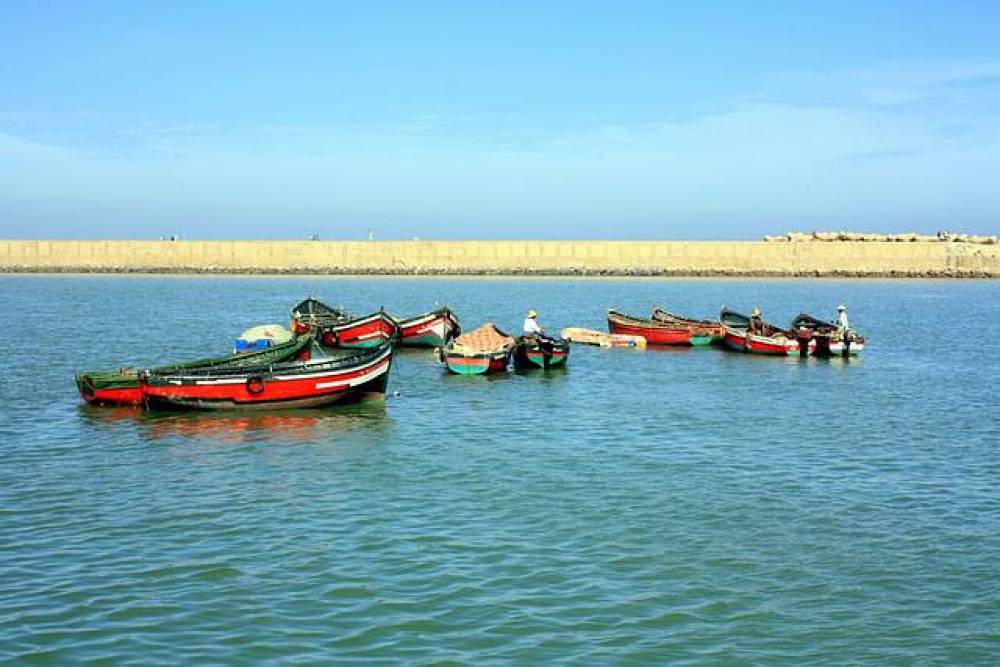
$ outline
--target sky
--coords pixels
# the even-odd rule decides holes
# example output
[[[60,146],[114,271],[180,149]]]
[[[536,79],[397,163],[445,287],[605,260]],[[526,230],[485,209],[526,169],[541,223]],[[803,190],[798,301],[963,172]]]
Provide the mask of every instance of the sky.
[[[92,2],[0,2],[0,238],[151,238],[175,234],[192,239],[268,238],[381,239],[752,239],[793,230],[913,231],[1000,234],[1000,2],[845,1],[567,2]]]

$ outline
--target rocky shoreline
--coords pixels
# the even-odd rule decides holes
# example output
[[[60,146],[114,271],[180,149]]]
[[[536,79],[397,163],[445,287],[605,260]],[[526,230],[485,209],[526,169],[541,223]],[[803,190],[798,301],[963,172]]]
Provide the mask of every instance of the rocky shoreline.
[[[787,270],[683,269],[591,269],[583,268],[561,269],[536,269],[524,268],[502,269],[478,268],[448,269],[418,268],[360,269],[274,267],[235,268],[210,266],[206,267],[121,267],[62,266],[58,267],[0,266],[0,274],[55,274],[165,275],[278,276],[337,276],[460,277],[596,277],[757,278],[860,278],[883,279],[978,279],[999,277],[987,271],[972,269],[946,269],[938,271],[909,271],[901,270],[879,271],[816,270]]]

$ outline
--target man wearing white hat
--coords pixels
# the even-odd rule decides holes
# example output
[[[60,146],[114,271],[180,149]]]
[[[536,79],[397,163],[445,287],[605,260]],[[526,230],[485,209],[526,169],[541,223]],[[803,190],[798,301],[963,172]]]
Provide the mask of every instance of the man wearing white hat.
[[[848,319],[846,305],[840,304],[837,309],[838,313],[837,322],[838,328],[842,334],[846,334],[849,331],[850,327]]]

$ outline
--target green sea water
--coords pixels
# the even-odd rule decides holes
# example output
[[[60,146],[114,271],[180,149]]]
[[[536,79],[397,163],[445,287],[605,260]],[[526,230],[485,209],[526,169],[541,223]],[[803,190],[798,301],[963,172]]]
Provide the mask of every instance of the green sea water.
[[[342,663],[805,664],[995,664],[1000,658],[1000,351],[991,332],[1000,318],[1000,283],[970,281],[554,280],[0,276],[5,371],[0,378],[0,659],[16,663]],[[394,365],[388,401],[329,410],[242,414],[159,414],[85,407],[76,395],[72,374],[79,369],[153,364],[226,353],[239,333],[252,325],[287,321],[289,307],[309,294],[361,314],[381,307],[405,316],[449,304],[469,329],[487,320],[514,331],[530,306],[550,332],[569,325],[603,328],[606,307],[645,315],[654,303],[694,317],[714,317],[723,303],[745,312],[757,304],[768,320],[786,324],[801,310],[832,318],[842,300],[869,344],[858,359],[765,358],[708,348],[635,351],[574,347],[566,369],[480,377],[449,376],[429,351],[404,351]]]

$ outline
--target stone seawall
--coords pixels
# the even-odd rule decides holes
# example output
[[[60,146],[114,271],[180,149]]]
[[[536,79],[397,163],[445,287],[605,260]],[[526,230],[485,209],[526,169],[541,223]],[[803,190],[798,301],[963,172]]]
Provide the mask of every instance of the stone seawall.
[[[346,274],[429,275],[614,275],[713,276],[849,276],[872,277],[1000,277],[1000,246],[939,242],[886,243],[882,242],[776,243],[757,242],[589,241],[82,241],[0,240],[0,271],[32,273],[96,272],[100,273]]]

